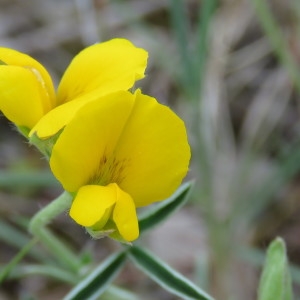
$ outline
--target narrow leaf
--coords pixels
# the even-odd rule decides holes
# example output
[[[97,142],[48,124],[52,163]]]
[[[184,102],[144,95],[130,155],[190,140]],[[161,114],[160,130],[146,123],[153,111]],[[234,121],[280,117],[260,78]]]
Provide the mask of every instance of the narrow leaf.
[[[134,294],[126,290],[116,286],[112,285],[107,288],[107,290],[103,294],[100,299],[103,300],[138,300],[137,296]]]
[[[7,170],[3,171],[0,171],[0,187],[3,188],[10,189],[14,191],[18,188],[29,187],[58,187],[59,185],[58,181],[54,177],[49,171],[28,170],[24,171],[18,170]]]
[[[155,226],[159,224],[185,204],[189,197],[191,189],[193,185],[193,182],[187,182],[180,187],[171,197],[166,200],[159,203],[153,206],[153,208],[147,210],[144,214],[140,216],[139,220],[139,224],[140,232],[142,232]]]
[[[18,249],[24,248],[23,247],[23,246],[29,243],[30,239],[27,234],[26,234],[14,226],[10,225],[8,222],[2,221],[0,219],[0,241]],[[49,260],[45,254],[39,249],[35,247],[31,247],[27,255],[29,255],[33,258],[39,260],[43,262],[49,262]]]
[[[14,268],[10,274],[9,278],[14,279],[18,279],[24,277],[26,277],[32,275],[37,275],[41,276],[50,277],[58,280],[64,282],[74,285],[75,284],[79,282],[77,274],[74,274],[74,272],[66,271],[65,270],[60,268],[53,265],[19,265]]]
[[[267,256],[263,270],[260,282],[259,289],[259,300],[292,300],[293,296],[290,276],[285,244],[281,238],[278,238],[273,241],[269,247],[267,252]]]
[[[105,291],[116,276],[120,270],[125,261],[126,257],[126,252],[123,251],[112,255],[108,258],[100,265],[88,276],[82,281],[73,289],[71,290],[69,294],[65,296],[64,300],[76,300],[87,299],[91,300],[96,299]]]
[[[191,300],[212,300],[213,298],[190,281],[159,259],[141,248],[134,246],[132,246],[129,250],[130,257],[135,264],[152,279],[165,289],[174,294],[184,299]]]
[[[5,280],[16,265],[22,260],[24,256],[26,256],[28,252],[32,249],[32,247],[36,244],[37,240],[36,238],[32,238],[17,254],[0,272],[0,283]]]

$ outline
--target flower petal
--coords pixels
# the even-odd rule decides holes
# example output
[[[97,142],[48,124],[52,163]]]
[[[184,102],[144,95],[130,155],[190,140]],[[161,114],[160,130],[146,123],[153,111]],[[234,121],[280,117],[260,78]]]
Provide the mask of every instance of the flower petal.
[[[72,204],[70,212],[70,216],[79,224],[86,227],[90,227],[101,220],[101,219],[105,214],[106,210],[113,206],[116,201],[116,192],[114,187],[110,186],[87,185],[80,188]]]
[[[146,67],[147,59],[147,52],[140,48],[135,47],[132,43],[124,39],[114,39],[109,41],[93,45],[80,52],[73,60],[67,69],[60,83],[58,90],[58,98],[60,104],[74,99],[83,94],[85,94],[97,89],[99,96],[119,90],[127,90],[132,87],[135,81],[144,77],[144,71]]]
[[[51,77],[45,68],[37,61],[28,55],[12,49],[3,47],[0,47],[0,60],[4,63],[9,66],[18,66],[23,67],[29,69],[36,75],[37,79],[41,85],[41,87],[45,89],[45,94],[47,94],[47,100],[45,97],[44,101],[48,101],[47,105],[50,109],[56,105],[56,100],[55,93]],[[17,76],[14,81],[18,80]]]
[[[62,184],[65,190],[72,192],[77,191],[82,185],[89,184],[93,184],[108,185],[111,181],[105,180],[106,175],[103,167],[108,160],[113,160],[113,152],[132,109],[134,102],[134,95],[128,92],[122,91],[107,95],[94,101],[90,101],[80,108],[61,134],[53,148],[50,163],[51,168],[54,174]]]
[[[54,135],[67,124],[69,123],[79,109],[83,106],[88,102],[97,99],[96,95],[91,95],[91,94],[84,97],[84,102],[80,98],[74,101],[71,101],[64,104],[56,107],[49,112],[34,126],[29,134],[31,137],[35,132],[39,138],[44,139],[48,138]]]
[[[137,90],[135,106],[128,121],[115,151],[115,155],[120,162],[125,159],[129,161],[124,172],[124,178],[119,184],[120,188],[130,194],[137,206],[141,206],[149,204],[155,201],[163,200],[172,194],[180,184],[187,172],[190,158],[190,148],[188,143],[186,130],[183,121],[173,112],[167,107],[158,103],[154,98],[144,95]]]
[[[119,188],[117,184],[112,184],[109,186],[114,186],[116,191],[117,195],[116,203],[113,212],[113,219],[121,236],[127,241],[132,241],[138,238],[139,234],[139,229],[138,222],[135,205],[130,195]]]
[[[0,109],[9,120],[13,122],[18,126],[23,126],[28,128],[32,128],[42,116],[46,113],[46,109],[44,101],[47,96],[40,87],[35,75],[31,70],[22,67],[1,65],[0,68]]]

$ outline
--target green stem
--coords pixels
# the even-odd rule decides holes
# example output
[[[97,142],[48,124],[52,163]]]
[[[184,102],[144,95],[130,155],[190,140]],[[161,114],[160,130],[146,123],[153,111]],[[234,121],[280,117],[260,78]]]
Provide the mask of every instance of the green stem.
[[[69,208],[72,202],[72,196],[67,192],[63,192],[59,197],[54,200],[47,206],[40,211],[34,216],[29,225],[29,230],[34,236],[38,237],[41,242],[50,250],[52,254],[56,255],[59,261],[65,265],[73,271],[78,271],[81,265],[80,261],[79,261],[77,256],[63,243],[45,227],[48,223],[60,214]]]
[[[10,273],[13,269],[21,260],[32,248],[35,244],[36,244],[37,240],[36,238],[33,238],[24,246],[22,248],[12,260],[0,271],[0,283],[5,280],[5,279]]]
[[[29,225],[29,231],[34,234],[40,227],[44,227],[46,225],[53,219],[63,212],[69,208],[72,202],[72,197],[69,193],[65,191],[48,205],[38,212],[32,219]]]

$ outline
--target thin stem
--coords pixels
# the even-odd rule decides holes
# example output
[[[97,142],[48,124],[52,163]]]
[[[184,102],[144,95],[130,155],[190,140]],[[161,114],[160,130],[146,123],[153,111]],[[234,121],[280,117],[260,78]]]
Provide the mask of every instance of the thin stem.
[[[69,193],[65,191],[48,205],[38,212],[32,219],[29,225],[29,231],[34,234],[40,227],[44,227],[45,226],[53,219],[66,210],[71,206],[72,201],[72,197]]]
[[[11,271],[32,248],[35,244],[36,244],[37,240],[36,238],[33,238],[23,247],[22,248],[12,260],[1,270],[0,275],[0,283],[8,276]]]
[[[34,216],[29,225],[29,230],[34,236],[38,237],[41,242],[50,250],[52,254],[56,255],[59,261],[68,267],[73,271],[78,271],[81,265],[80,261],[79,261],[77,256],[63,243],[45,227],[48,223],[60,214],[69,208],[72,202],[72,196],[67,192],[63,192],[59,197],[54,200],[47,206],[40,211]]]
[[[0,240],[15,248],[20,249],[24,247],[30,240],[27,235],[20,230],[11,225],[10,224],[0,220]],[[46,257],[39,249],[32,247],[27,254],[42,262],[49,262],[49,258]]]
[[[54,235],[51,231],[44,227],[40,227],[36,232],[36,235],[40,240],[51,252],[51,253],[55,255],[60,262],[71,270],[77,272],[78,272],[81,266],[81,263],[77,255],[72,252],[69,248]]]

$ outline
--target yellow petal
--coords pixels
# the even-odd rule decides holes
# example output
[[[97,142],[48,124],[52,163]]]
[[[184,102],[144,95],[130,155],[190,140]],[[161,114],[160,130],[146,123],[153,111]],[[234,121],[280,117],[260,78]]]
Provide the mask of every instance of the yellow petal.
[[[26,68],[31,70],[36,76],[41,86],[40,88],[44,88],[48,98],[46,99],[50,102],[46,105],[52,108],[56,105],[56,101],[54,89],[52,81],[50,76],[46,69],[38,62],[30,56],[15,50],[8,48],[0,47],[0,61],[4,62],[7,66],[18,66]],[[17,76],[14,81],[18,80]]]
[[[86,227],[90,227],[101,220],[101,219],[105,214],[106,210],[113,206],[116,200],[116,192],[114,187],[110,186],[87,185],[80,188],[72,204],[70,212],[70,216],[79,224]]]
[[[32,71],[18,66],[12,66],[0,65],[0,109],[9,120],[13,122],[18,126],[23,126],[28,128],[32,128],[42,116],[46,113],[45,100],[47,101],[47,96],[41,88],[36,78],[36,77]]]
[[[132,43],[124,39],[114,39],[109,41],[94,45],[87,48],[80,52],[73,60],[67,69],[60,83],[58,90],[58,100],[60,104],[74,99],[83,94],[85,94],[97,89],[99,96],[119,90],[127,90],[132,87],[135,81],[144,77],[144,71],[146,67],[147,59],[147,52],[140,48],[135,47]]]
[[[68,102],[62,105],[58,106],[53,109],[40,119],[40,121],[34,126],[29,134],[31,137],[35,132],[39,138],[44,139],[48,138],[54,135],[67,124],[69,123],[79,109],[88,102],[97,99],[96,94],[92,94],[84,97],[85,102],[78,98],[77,100]]]
[[[77,191],[82,185],[89,184],[95,184],[106,185],[113,181],[109,181],[104,166],[109,160],[113,161],[111,165],[116,171],[118,167],[117,162],[113,162],[114,156],[112,154],[132,109],[134,102],[134,95],[128,92],[123,91],[108,95],[94,101],[90,101],[80,108],[61,134],[53,148],[50,163],[51,168],[54,174],[62,184],[65,190],[72,192]]]
[[[110,183],[117,183],[122,190],[129,193],[137,206],[142,206],[157,201],[163,200],[172,194],[180,184],[188,170],[190,155],[190,149],[188,144],[186,131],[183,121],[167,107],[160,104],[153,98],[143,95],[138,91],[135,96],[127,92],[119,92],[88,103],[80,109],[62,133],[53,149],[50,164],[54,174],[63,185],[65,189],[71,192],[86,184],[95,184],[106,185]]]
[[[139,234],[139,229],[138,222],[135,205],[130,195],[119,188],[117,184],[110,184],[116,189],[117,197],[115,206],[113,210],[113,219],[121,236],[127,241],[132,241],[138,238]]]
[[[137,206],[141,206],[149,204],[155,201],[163,200],[172,194],[177,188],[187,173],[190,157],[190,148],[188,143],[186,130],[183,121],[173,112],[167,107],[158,103],[154,98],[144,95],[137,91],[136,96],[136,100],[134,108],[124,130],[114,155],[121,161],[126,159],[131,162],[127,164],[122,182],[119,183],[120,188],[130,194]]]

